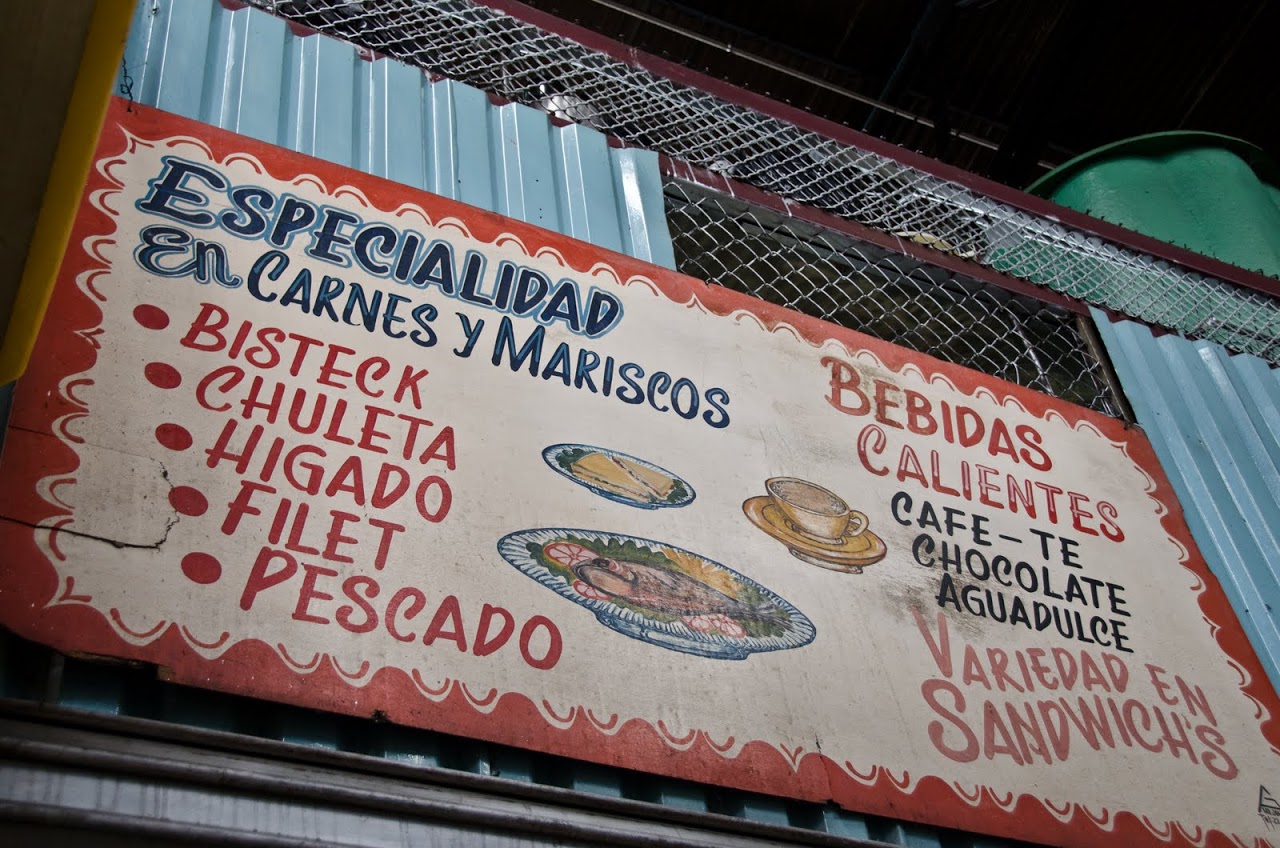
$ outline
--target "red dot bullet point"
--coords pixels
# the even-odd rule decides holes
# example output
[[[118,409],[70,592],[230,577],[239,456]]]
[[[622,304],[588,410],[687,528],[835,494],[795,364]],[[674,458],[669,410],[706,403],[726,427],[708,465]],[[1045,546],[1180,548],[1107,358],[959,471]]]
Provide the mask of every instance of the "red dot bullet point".
[[[147,364],[144,369],[144,375],[151,384],[159,388],[166,389],[175,388],[181,384],[182,378],[177,369],[167,363],[153,362]]]
[[[156,440],[163,446],[172,450],[179,451],[188,449],[193,444],[193,439],[189,431],[177,424],[167,423],[158,426],[155,431]]]
[[[170,491],[169,496],[170,504],[178,513],[189,516],[201,516],[208,510],[208,501],[201,491],[189,486],[177,486]]]
[[[221,576],[222,566],[216,558],[206,553],[198,552],[192,552],[184,556],[181,563],[182,572],[189,579],[198,584],[206,585],[216,582]]]
[[[133,318],[144,328],[155,330],[161,330],[168,326],[170,319],[166,312],[158,307],[147,304],[143,304],[136,307],[133,311]]]

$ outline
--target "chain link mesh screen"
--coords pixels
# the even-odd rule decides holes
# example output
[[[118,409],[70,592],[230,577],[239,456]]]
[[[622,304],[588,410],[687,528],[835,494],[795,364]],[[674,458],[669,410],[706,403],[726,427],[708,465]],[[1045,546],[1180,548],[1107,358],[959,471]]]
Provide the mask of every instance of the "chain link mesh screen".
[[[1280,365],[1280,300],[1216,280],[1014,209],[873,152],[845,144],[633,66],[469,0],[249,0],[254,5],[322,32],[515,101],[537,106],[561,118],[583,123],[636,144],[884,231],[908,237],[1022,279],[1155,324],[1219,342],[1232,350],[1253,353]]]
[[[1120,414],[1098,361],[1090,354],[1074,315],[1062,309],[967,278],[685,182],[669,181],[666,186],[666,211],[680,271],[957,364],[967,366],[1114,416]]]

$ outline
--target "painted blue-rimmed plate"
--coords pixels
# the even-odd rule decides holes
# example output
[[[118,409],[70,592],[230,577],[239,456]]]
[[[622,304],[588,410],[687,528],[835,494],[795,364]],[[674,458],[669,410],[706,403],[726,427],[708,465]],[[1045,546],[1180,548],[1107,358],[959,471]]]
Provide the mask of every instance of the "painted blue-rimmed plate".
[[[814,641],[816,629],[810,620],[791,603],[746,576],[695,553],[662,542],[616,533],[578,529],[544,528],[509,533],[498,542],[498,552],[515,568],[563,597],[591,611],[602,625],[635,639],[667,649],[710,658],[743,660],[751,654],[797,648]]]
[[[542,453],[544,460],[551,469],[605,499],[637,508],[648,509],[686,506],[696,498],[696,492],[688,482],[670,471],[646,460],[616,450],[584,444],[562,443],[548,446]],[[610,489],[610,481],[592,479],[585,476],[579,465],[576,469],[574,464],[594,454],[600,455],[613,465],[609,469],[623,485]],[[651,475],[634,475],[634,465],[646,469]],[[634,464],[630,471],[617,461]],[[647,481],[656,481],[657,486],[649,486]],[[669,492],[662,488],[669,485]]]

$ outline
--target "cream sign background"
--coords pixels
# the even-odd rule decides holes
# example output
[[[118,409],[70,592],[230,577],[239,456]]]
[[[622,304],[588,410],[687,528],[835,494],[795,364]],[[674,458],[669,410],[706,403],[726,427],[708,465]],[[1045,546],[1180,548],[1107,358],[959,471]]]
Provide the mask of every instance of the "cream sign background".
[[[5,534],[19,558],[5,570],[4,616],[15,629],[59,646],[150,659],[183,680],[637,767],[1025,838],[1095,845],[1100,838],[1265,839],[1258,788],[1280,782],[1269,728],[1275,698],[1185,535],[1145,439],[1087,411],[509,221],[144,110],[114,113],[33,371],[23,383],[3,462],[8,478],[31,484],[4,495]]]

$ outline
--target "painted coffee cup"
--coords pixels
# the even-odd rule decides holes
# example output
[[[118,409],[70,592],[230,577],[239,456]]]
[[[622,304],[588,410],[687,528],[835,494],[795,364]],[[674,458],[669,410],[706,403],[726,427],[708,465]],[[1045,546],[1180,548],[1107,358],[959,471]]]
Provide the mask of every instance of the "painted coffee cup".
[[[842,498],[827,489],[802,479],[789,477],[775,477],[766,481],[766,488],[773,503],[782,513],[795,531],[814,540],[831,543],[859,534],[866,528],[867,518],[863,513],[852,510]]]

